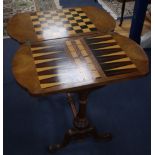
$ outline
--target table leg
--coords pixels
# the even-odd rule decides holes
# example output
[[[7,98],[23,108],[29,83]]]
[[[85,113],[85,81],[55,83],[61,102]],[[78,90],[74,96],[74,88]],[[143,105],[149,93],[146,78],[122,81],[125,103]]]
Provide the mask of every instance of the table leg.
[[[97,133],[96,128],[91,125],[90,124],[86,116],[86,109],[88,96],[90,91],[81,91],[83,92],[78,92],[79,98],[79,110],[76,116],[75,114],[74,117],[73,125],[74,127],[70,129],[66,132],[63,140],[62,143],[54,145],[50,145],[49,147],[49,151],[52,153],[66,146],[72,140],[82,139],[88,137],[88,136],[92,136],[95,140],[103,140],[108,141],[112,139],[112,137],[110,133],[106,133],[100,134]],[[71,100],[71,96],[69,96],[69,101],[73,102],[73,100]],[[75,111],[74,109],[73,113],[74,115],[74,110]],[[75,108],[76,107],[72,108],[75,109]]]
[[[89,123],[86,116],[86,112],[87,100],[89,92],[90,91],[86,91],[84,92],[80,92],[78,93],[79,97],[79,111],[75,118],[74,119],[74,126],[79,129],[84,129],[88,127],[89,125]]]

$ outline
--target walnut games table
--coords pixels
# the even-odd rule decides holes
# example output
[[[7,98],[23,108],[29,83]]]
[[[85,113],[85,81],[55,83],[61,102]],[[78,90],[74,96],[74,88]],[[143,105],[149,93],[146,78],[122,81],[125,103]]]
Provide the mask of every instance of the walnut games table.
[[[93,7],[85,7],[81,8],[74,8],[55,11],[59,14],[59,17],[51,15],[49,12],[45,13],[36,12],[29,14],[18,14],[10,20],[8,27],[9,34],[18,41],[23,43],[13,58],[12,68],[14,76],[18,83],[32,94],[37,95],[57,93],[67,93],[68,98],[74,117],[73,126],[65,135],[61,144],[52,145],[48,146],[51,153],[67,145],[71,139],[80,139],[88,136],[92,136],[96,139],[111,140],[112,138],[111,134],[109,133],[98,134],[94,126],[90,124],[86,116],[86,112],[87,100],[89,93],[96,89],[118,81],[131,79],[145,75],[148,71],[148,60],[142,48],[133,41],[116,33],[109,31],[113,31],[115,23],[109,15],[101,10]],[[50,33],[44,33],[44,24],[47,26],[47,21],[52,19],[56,20],[60,17],[65,19],[67,26],[64,27],[66,33],[59,33],[61,28],[56,30],[51,28],[45,30],[50,31]],[[78,112],[71,96],[71,93],[77,93],[79,97],[79,110]],[[57,22],[62,26],[62,22],[64,19],[60,22]],[[81,26],[76,26],[80,23],[81,23]],[[68,18],[64,17],[64,13]],[[47,20],[43,18],[46,16]],[[73,25],[70,23],[75,22]]]

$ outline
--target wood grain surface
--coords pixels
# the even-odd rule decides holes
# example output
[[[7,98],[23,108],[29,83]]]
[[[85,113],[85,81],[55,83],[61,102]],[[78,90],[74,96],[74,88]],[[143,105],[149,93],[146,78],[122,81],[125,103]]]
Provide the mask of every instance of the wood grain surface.
[[[144,75],[148,72],[148,60],[142,48],[130,39],[121,36],[115,33],[111,33],[106,35],[102,34],[96,34],[92,35],[69,38],[58,39],[32,43],[28,45],[22,45],[15,55],[13,61],[12,67],[14,76],[20,85],[27,89],[30,93],[35,94],[41,94],[63,92],[69,92],[81,90],[88,88],[98,87],[102,86],[121,80],[130,79]]]

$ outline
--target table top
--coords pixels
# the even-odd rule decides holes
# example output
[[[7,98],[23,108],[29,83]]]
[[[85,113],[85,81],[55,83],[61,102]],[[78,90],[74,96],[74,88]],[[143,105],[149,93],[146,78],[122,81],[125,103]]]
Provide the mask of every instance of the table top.
[[[125,37],[119,35],[115,33],[110,33],[106,35],[104,34],[93,34],[93,35],[64,38],[24,44],[20,48],[16,53],[14,57],[12,66],[14,75],[19,84],[28,90],[32,94],[44,94],[48,93],[69,92],[106,85],[119,80],[131,79],[137,77],[144,75],[148,72],[148,60],[142,48],[133,41]]]
[[[42,12],[42,11],[27,13],[23,13],[17,14],[10,19],[8,23],[7,28],[8,34],[19,42],[24,43],[27,41],[42,41],[44,40],[60,38],[74,36],[79,36],[94,33],[98,31],[104,33],[106,33],[114,30],[116,24],[113,18],[106,12],[105,11],[95,7],[89,6],[86,7],[70,8],[52,11],[46,11]]]

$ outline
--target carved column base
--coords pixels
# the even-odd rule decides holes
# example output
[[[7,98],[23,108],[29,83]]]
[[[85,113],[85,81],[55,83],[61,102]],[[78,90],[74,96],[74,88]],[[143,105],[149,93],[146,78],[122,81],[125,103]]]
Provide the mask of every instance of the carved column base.
[[[75,118],[73,123],[76,128],[80,129],[84,129],[88,127],[89,126],[89,122],[88,122],[87,118],[85,118],[81,119],[77,117]]]
[[[68,144],[73,140],[84,139],[82,138],[90,137],[90,136],[96,140],[101,140],[108,141],[112,139],[112,135],[109,133],[98,134],[95,128],[96,127],[94,127],[90,125],[88,120],[86,116],[86,108],[88,95],[90,91],[86,91],[84,92],[80,92],[78,93],[79,97],[79,110],[77,113],[76,107],[70,94],[68,94],[68,98],[70,103],[70,106],[72,110],[74,117],[73,125],[74,127],[70,129],[66,132],[63,140],[60,144],[52,145],[49,146],[49,151],[52,153],[64,147]]]
[[[97,142],[102,140],[103,141],[108,141],[112,140],[112,135],[109,133],[103,133],[101,134],[97,133],[96,129],[93,127],[88,126],[87,128],[83,129],[73,128],[68,130],[68,132],[66,132],[66,133],[62,142],[63,143],[52,145],[49,146],[49,152],[54,153],[56,151],[57,151],[62,148],[69,144],[72,140],[79,140],[83,139],[87,137],[91,137],[95,139]]]

